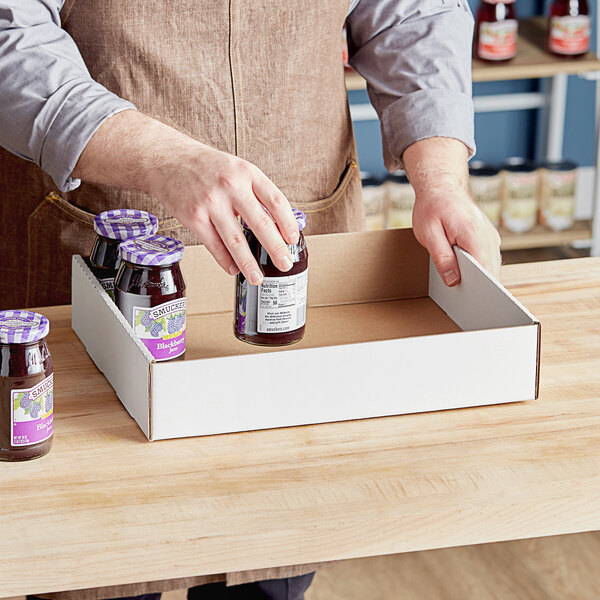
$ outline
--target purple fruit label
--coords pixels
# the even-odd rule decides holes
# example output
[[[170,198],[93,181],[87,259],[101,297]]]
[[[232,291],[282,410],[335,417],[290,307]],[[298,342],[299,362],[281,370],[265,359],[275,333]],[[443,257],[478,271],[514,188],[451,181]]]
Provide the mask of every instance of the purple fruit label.
[[[53,375],[51,375],[33,388],[25,389],[11,390],[11,397],[13,409],[11,424],[11,443],[13,447],[21,447],[43,442],[53,434]]]
[[[181,355],[185,352],[186,306],[186,298],[181,298],[150,308],[133,307],[133,322],[135,332],[149,350],[155,359],[159,361],[171,359]]]

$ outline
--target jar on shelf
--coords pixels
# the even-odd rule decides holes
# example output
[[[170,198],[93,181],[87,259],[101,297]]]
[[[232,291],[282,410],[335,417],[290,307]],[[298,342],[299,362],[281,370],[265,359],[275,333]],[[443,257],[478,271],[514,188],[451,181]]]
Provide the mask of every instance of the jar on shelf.
[[[538,189],[539,175],[537,167],[533,161],[518,157],[509,158],[501,169],[503,177],[502,209],[501,216],[502,223],[506,229],[514,233],[523,233],[531,230],[537,222],[538,210]]]
[[[547,41],[547,50],[554,55],[574,57],[582,56],[590,50],[591,30],[591,19],[587,0],[554,0],[551,5],[548,22]]]
[[[239,340],[252,344],[264,346],[282,346],[296,343],[302,339],[305,332],[307,305],[308,252],[302,231],[306,224],[306,217],[302,211],[293,209],[300,233],[299,241],[294,245],[288,246],[293,262],[292,268],[286,272],[280,271],[273,263],[270,257],[254,233],[243,222],[244,233],[250,249],[264,276],[263,281],[257,286],[251,285],[241,272],[236,275],[236,286],[234,334]]]
[[[365,222],[367,230],[380,230],[385,228],[387,219],[386,210],[386,189],[384,185],[385,181],[384,179],[368,173],[361,173],[362,195],[365,214]]]
[[[412,227],[412,214],[415,202],[415,192],[405,172],[400,170],[388,175],[386,183],[387,193],[388,215],[388,228],[408,228]]]
[[[571,228],[574,222],[577,174],[577,163],[566,160],[546,161],[541,164],[540,175],[540,223],[555,231],[561,231]]]
[[[114,209],[100,213],[94,217],[94,229],[97,235],[89,258],[90,268],[108,295],[114,300],[114,281],[120,264],[119,245],[125,240],[156,233],[158,229],[158,220],[152,213],[131,209]]]
[[[500,225],[501,205],[502,180],[499,169],[479,161],[473,161],[469,167],[469,180],[471,193],[475,202],[497,229]]]
[[[515,0],[482,0],[478,8],[476,16],[474,43],[474,55],[481,60],[494,62],[510,60],[516,56],[517,50],[518,24],[515,8]]]
[[[184,248],[182,242],[165,236],[151,235],[125,241],[120,246],[121,265],[115,280],[115,303],[137,335],[157,361],[162,361],[182,357],[185,351],[186,335],[186,308],[185,285],[179,263],[183,256]]]
[[[31,311],[11,310],[0,311],[0,460],[9,461],[22,461],[40,457],[48,453],[52,445],[53,429],[53,363],[46,341],[46,337],[49,331],[49,321],[45,316]]]

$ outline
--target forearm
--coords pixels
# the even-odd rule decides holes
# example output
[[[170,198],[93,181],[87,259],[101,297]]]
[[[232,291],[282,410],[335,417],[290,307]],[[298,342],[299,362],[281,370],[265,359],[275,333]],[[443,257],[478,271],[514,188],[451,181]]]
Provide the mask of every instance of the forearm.
[[[200,148],[202,144],[171,127],[138,111],[126,110],[107,119],[91,138],[81,154],[73,172],[72,176],[88,182],[151,193],[155,192],[154,186],[166,164],[172,164],[176,154],[184,154],[195,151]]]
[[[431,137],[414,143],[407,148],[402,157],[407,174],[416,194],[417,199],[450,190],[459,190],[468,193],[468,150],[462,142],[451,138]]]

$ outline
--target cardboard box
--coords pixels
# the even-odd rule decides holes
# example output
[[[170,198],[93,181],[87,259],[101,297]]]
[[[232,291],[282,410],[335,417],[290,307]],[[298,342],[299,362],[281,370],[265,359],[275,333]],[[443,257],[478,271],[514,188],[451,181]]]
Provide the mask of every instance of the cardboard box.
[[[299,425],[528,400],[537,397],[540,350],[540,324],[531,313],[463,251],[456,249],[463,281],[454,288],[446,288],[426,252],[416,241],[410,229],[309,236],[309,304],[305,338],[298,344],[279,349],[261,348],[238,341],[233,334],[234,282],[218,266],[203,246],[186,248],[182,268],[187,287],[188,304],[185,360],[156,362],[91,273],[81,256],[73,256],[72,295],[72,325],[93,360],[114,388],[120,400],[150,440]]]

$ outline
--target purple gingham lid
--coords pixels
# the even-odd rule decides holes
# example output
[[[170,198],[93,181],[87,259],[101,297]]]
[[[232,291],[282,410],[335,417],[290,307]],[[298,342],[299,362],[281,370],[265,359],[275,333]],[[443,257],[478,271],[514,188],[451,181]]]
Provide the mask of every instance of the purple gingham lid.
[[[128,240],[120,244],[119,249],[121,259],[138,265],[151,266],[160,266],[169,265],[180,261],[183,255],[184,250],[184,246],[182,242],[173,238],[159,235],[148,235]]]
[[[158,218],[149,212],[131,209],[115,209],[103,212],[95,216],[94,221],[94,230],[100,235],[111,239],[124,240],[141,236],[155,234],[158,229]]]
[[[299,229],[299,231],[302,231],[306,225],[306,217],[305,213],[298,209],[294,208],[293,207],[292,211],[297,222]]]
[[[49,322],[47,318],[41,314],[30,311],[20,310],[4,310],[0,312],[0,343],[8,344],[15,343],[25,343],[38,341],[45,337],[49,331]]]

